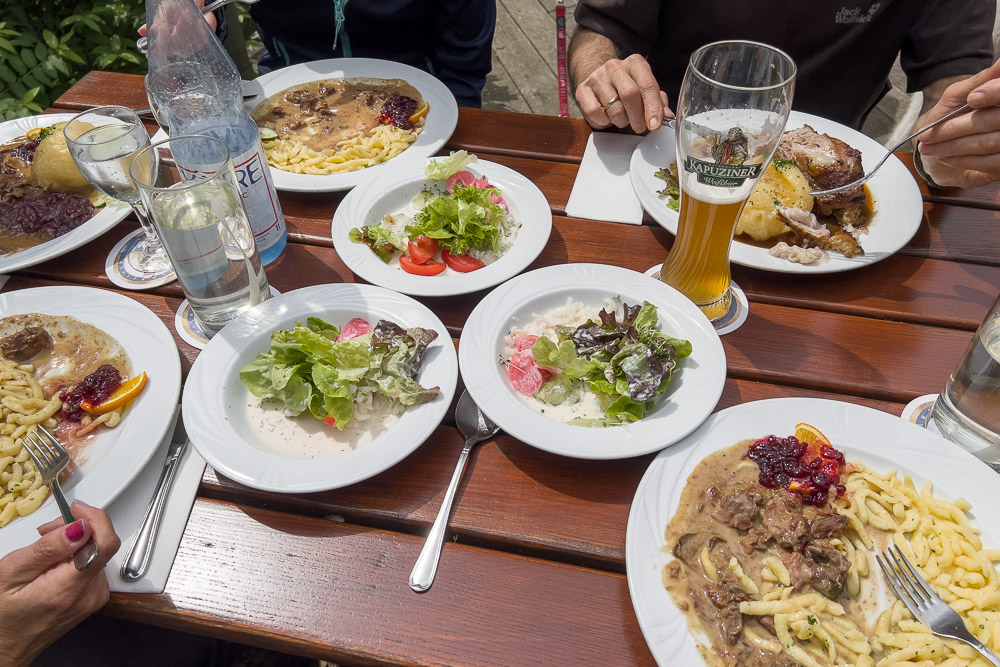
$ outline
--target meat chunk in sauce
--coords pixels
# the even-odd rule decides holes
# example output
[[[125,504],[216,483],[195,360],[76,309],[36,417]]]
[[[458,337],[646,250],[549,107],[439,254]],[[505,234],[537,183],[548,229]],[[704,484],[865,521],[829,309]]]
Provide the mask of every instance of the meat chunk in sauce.
[[[0,355],[12,361],[20,363],[26,362],[43,352],[51,348],[53,342],[49,333],[43,327],[28,327],[15,334],[0,339]]]
[[[762,495],[758,492],[741,489],[732,493],[721,496],[716,507],[711,514],[713,518],[740,531],[747,531],[751,529],[754,521],[758,515],[758,506],[762,501]]]
[[[803,504],[800,495],[785,491],[781,491],[769,501],[762,511],[762,518],[764,526],[770,536],[774,538],[778,545],[784,548],[789,549],[796,547],[809,532],[809,525],[803,514]]]

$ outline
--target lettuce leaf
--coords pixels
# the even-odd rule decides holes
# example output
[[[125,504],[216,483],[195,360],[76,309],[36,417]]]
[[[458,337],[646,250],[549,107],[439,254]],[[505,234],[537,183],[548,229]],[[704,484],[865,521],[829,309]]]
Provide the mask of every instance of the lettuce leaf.
[[[433,160],[429,162],[425,169],[425,173],[428,179],[433,180],[445,180],[478,159],[476,155],[467,153],[464,149],[459,151],[452,151],[449,157],[437,160]]]
[[[439,196],[428,203],[415,217],[412,223],[406,226],[406,233],[409,238],[422,234],[435,239],[453,254],[465,254],[469,249],[498,250],[501,233],[500,224],[508,213],[490,200],[490,193],[500,193],[496,188],[481,189],[473,185],[467,187],[456,183],[453,194]]]
[[[335,342],[340,330],[322,319],[309,317],[304,325],[298,321],[293,328],[272,332],[270,348],[241,369],[240,378],[249,391],[259,398],[281,401],[286,415],[298,416],[308,409],[316,419],[335,418],[337,427],[341,430],[352,418],[359,387],[375,387],[391,401],[407,406],[432,400],[439,394],[439,387],[424,388],[416,380],[426,348],[436,337],[436,332],[423,329],[404,329],[393,323],[381,319],[372,332],[346,341]]]

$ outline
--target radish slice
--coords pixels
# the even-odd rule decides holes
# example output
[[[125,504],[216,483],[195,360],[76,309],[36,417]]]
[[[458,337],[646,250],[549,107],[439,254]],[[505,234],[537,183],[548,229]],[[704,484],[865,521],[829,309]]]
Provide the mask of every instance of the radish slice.
[[[342,342],[374,331],[368,322],[361,318],[353,318],[344,326],[335,342]]]
[[[515,345],[518,352],[521,352],[526,350],[530,350],[539,337],[535,335],[524,335],[518,337],[515,341]]]
[[[454,193],[454,187],[457,182],[466,187],[476,183],[477,179],[472,173],[466,170],[461,170],[449,177],[446,182],[446,190],[450,193]]]
[[[543,376],[531,352],[526,350],[518,353],[511,358],[508,368],[508,377],[513,387],[519,392],[526,396],[533,396],[544,384]]]

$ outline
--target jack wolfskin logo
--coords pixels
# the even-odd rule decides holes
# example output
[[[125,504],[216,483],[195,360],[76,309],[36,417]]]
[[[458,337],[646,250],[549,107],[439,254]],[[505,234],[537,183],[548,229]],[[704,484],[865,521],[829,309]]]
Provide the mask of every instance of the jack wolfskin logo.
[[[841,24],[848,23],[865,23],[870,22],[880,7],[880,3],[875,3],[869,7],[868,11],[864,12],[861,8],[850,8],[844,7],[839,10],[835,16],[835,23]]]

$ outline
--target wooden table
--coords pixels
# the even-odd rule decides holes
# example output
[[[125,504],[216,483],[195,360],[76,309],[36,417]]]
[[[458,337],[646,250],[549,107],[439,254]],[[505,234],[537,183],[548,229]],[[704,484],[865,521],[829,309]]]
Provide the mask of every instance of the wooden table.
[[[458,495],[435,585],[424,595],[409,590],[407,576],[441,501],[463,441],[449,417],[423,446],[391,470],[356,486],[324,493],[284,496],[253,491],[207,471],[163,595],[114,595],[105,613],[351,665],[386,664],[530,664],[645,665],[653,663],[631,607],[624,567],[625,526],[633,493],[652,456],[594,463],[547,454],[502,434],[475,451]],[[926,217],[914,239],[897,255],[858,271],[813,277],[788,276],[733,266],[734,277],[752,302],[747,324],[723,339],[730,375],[718,408],[770,397],[817,396],[858,403],[896,414],[911,398],[940,390],[997,294],[1000,281],[1000,187],[929,192],[921,182]],[[516,169],[536,183],[550,201],[555,223],[549,243],[532,267],[571,262],[609,263],[641,271],[663,260],[673,237],[655,224],[628,226],[566,217],[565,206],[590,131],[582,121],[461,108],[458,127],[447,148],[463,148]],[[332,248],[329,224],[341,194],[280,194],[290,233],[288,250],[266,270],[271,283],[282,292],[312,284],[357,281]],[[123,233],[121,226],[73,253],[14,274],[5,291],[49,284],[80,284],[108,288],[103,259]],[[56,102],[57,110],[77,110],[108,103],[147,107],[139,76],[91,72]],[[424,299],[457,338],[482,293],[453,298]],[[176,283],[148,293],[128,293],[160,316],[171,330],[182,292]],[[198,353],[177,338],[185,373]]]

